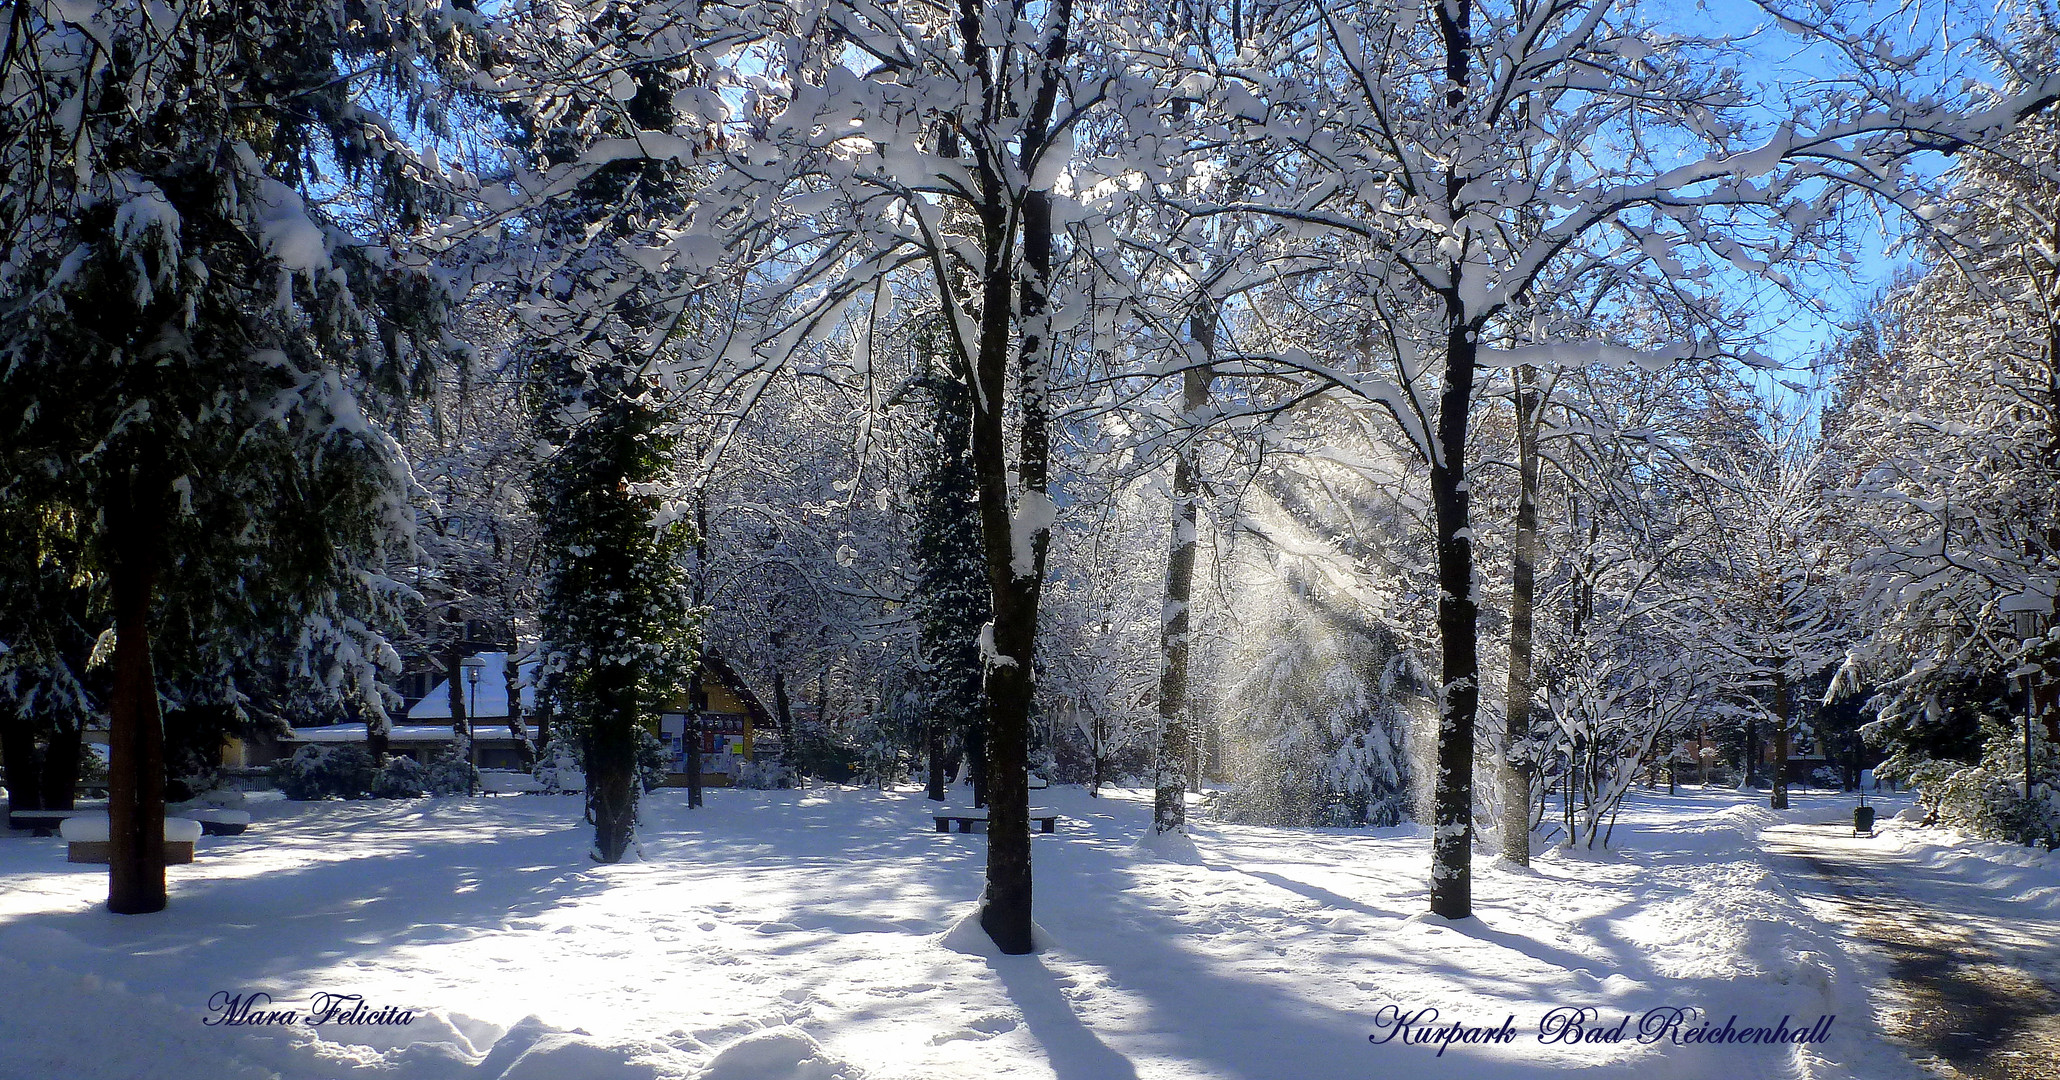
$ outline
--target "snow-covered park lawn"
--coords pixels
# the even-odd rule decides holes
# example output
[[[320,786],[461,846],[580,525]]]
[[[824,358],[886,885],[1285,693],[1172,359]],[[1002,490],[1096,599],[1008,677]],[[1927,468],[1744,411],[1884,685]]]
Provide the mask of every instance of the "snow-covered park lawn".
[[[1038,801],[1063,815],[1059,834],[1036,838],[1037,916],[1049,945],[1035,957],[988,957],[978,932],[947,932],[974,907],[985,838],[933,833],[920,792],[820,788],[804,791],[710,791],[706,809],[689,813],[675,790],[647,800],[642,863],[593,866],[578,798],[536,795],[384,802],[261,803],[248,835],[203,840],[195,864],[171,867],[172,907],[158,916],[108,915],[104,868],[67,865],[61,842],[15,834],[0,840],[0,1076],[175,1080],[512,1077],[540,1080],[1056,1077],[1060,1079],[1520,1077],[1585,1067],[1635,1077],[1908,1076],[1866,1013],[1868,971],[1802,903],[1752,842],[1759,829],[1784,820],[1724,792],[1634,795],[1608,854],[1543,854],[1529,871],[1482,864],[1475,919],[1452,925],[1421,915],[1428,856],[1424,830],[1284,830],[1199,823],[1193,855],[1140,851],[1149,793],[1050,789]],[[1665,1006],[1701,1008],[1717,1025],[1806,1027],[1833,1014],[1826,1042],[1804,1046],[1638,1044],[1638,1017]],[[1491,1028],[1514,1016],[1513,1044],[1374,1045],[1385,1006]],[[308,1025],[310,998],[325,991],[414,1012],[408,1026]],[[1541,1044],[1537,1026],[1552,1007],[1594,1007],[1605,1030],[1632,1016],[1622,1042]],[[260,991],[301,1018],[283,1027],[209,1025],[211,999]],[[1787,820],[1849,818],[1849,798],[1803,796]]]

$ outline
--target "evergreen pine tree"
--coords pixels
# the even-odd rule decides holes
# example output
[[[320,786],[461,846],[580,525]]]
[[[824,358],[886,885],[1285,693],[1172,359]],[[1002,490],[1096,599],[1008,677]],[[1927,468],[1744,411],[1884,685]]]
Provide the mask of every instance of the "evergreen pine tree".
[[[522,305],[525,355],[537,432],[549,449],[536,472],[533,497],[545,570],[540,581],[543,691],[555,723],[576,731],[585,768],[588,818],[595,827],[594,860],[620,862],[632,847],[640,790],[636,767],[641,732],[651,729],[666,698],[687,692],[693,673],[697,634],[686,567],[693,531],[684,513],[662,516],[680,439],[664,418],[658,383],[644,373],[655,340],[662,349],[668,297],[690,285],[632,264],[618,239],[681,212],[688,166],[673,159],[626,158],[589,166],[586,157],[598,141],[633,133],[672,129],[675,95],[686,87],[681,70],[649,23],[614,5],[591,6],[537,4],[507,47],[525,52],[537,70],[561,70],[569,81],[548,99],[521,99],[509,112],[538,171],[577,169],[580,179],[537,206],[526,237],[538,268]],[[584,84],[582,63],[603,67],[606,77]]]
[[[353,229],[401,237],[441,206],[429,181],[442,174],[399,139],[370,100],[414,110],[433,101],[429,78],[475,17],[434,4],[256,2],[185,9],[103,0],[96,4],[26,5],[12,15],[0,57],[0,191],[0,517],[41,523],[45,551],[72,551],[71,581],[89,581],[114,636],[110,720],[111,909],[124,914],[160,910],[166,902],[161,826],[164,788],[161,633],[173,640],[172,667],[212,679],[215,698],[240,701],[234,681],[289,642],[295,693],[356,699],[376,721],[385,719],[376,673],[394,657],[376,629],[399,593],[382,566],[405,539],[404,467],[365,402],[406,388],[439,350],[442,289],[400,243],[363,240]],[[34,598],[0,581],[0,606]],[[413,116],[435,130],[442,120],[432,107]]]
[[[920,474],[913,500],[916,515],[914,604],[919,630],[922,663],[917,690],[929,758],[929,798],[943,800],[947,760],[946,735],[955,736],[970,768],[976,806],[985,804],[985,705],[978,637],[991,609],[978,514],[976,482],[969,455],[972,409],[969,387],[948,371],[932,365],[918,382],[930,405],[931,440],[921,455]],[[915,347],[928,360],[943,352],[932,326],[919,332]]]

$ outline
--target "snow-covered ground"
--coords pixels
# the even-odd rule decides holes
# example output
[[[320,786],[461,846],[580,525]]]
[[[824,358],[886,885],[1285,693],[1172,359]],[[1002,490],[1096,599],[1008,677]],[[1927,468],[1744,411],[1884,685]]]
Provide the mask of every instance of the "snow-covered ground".
[[[1149,793],[1051,789],[1038,798],[1063,816],[1058,835],[1036,837],[1037,917],[1049,944],[1035,957],[992,957],[964,918],[979,893],[984,837],[933,833],[920,792],[820,788],[804,791],[709,791],[707,808],[689,813],[676,790],[648,800],[642,863],[592,866],[577,797],[532,795],[383,802],[259,803],[248,835],[202,840],[195,864],[171,868],[172,907],[161,915],[118,917],[104,911],[105,869],[67,864],[60,841],[15,834],[0,841],[0,1077],[190,1080],[503,1077],[520,1080],[1055,1077],[1059,1080],[1524,1077],[1582,1067],[1646,1078],[1914,1075],[1867,1018],[1864,966],[1801,904],[1752,841],[1764,826],[1849,813],[1850,798],[1806,797],[1783,818],[1716,791],[1634,795],[1608,853],[1543,853],[1527,871],[1481,862],[1475,919],[1453,924],[1421,915],[1428,856],[1425,830],[1284,830],[1199,823],[1192,851],[1140,849]],[[1638,1044],[1637,1017],[1667,1006],[1698,1007],[1719,1025],[1804,1027],[1835,1014],[1826,1042],[1804,1046]],[[2060,867],[2033,855],[2001,871],[1989,848],[1896,831],[1883,840],[1963,873],[2015,874],[2026,897],[2060,898]],[[1488,1028],[1514,1016],[1514,1043],[1439,1046],[1370,1043],[1386,1006]],[[307,1025],[310,998],[326,991],[415,1012],[408,1026]],[[1605,1030],[1633,1017],[1622,1042],[1541,1044],[1538,1022],[1557,1006],[1596,1008]],[[209,1026],[211,998],[258,992],[303,1015],[287,1027]]]

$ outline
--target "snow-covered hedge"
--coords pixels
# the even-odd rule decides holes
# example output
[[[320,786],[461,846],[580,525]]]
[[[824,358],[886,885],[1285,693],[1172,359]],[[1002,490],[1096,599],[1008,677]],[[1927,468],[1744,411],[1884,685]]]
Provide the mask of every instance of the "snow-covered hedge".
[[[371,793],[374,797],[384,799],[399,799],[416,798],[427,794],[427,772],[421,764],[407,756],[392,756],[376,780]]]
[[[1910,770],[1910,778],[1921,801],[1938,821],[1985,838],[2053,847],[2060,846],[2060,764],[2051,741],[2035,725],[2033,783],[2029,802],[2024,793],[2024,756],[2021,732],[1997,730],[1985,745],[1982,761],[1973,765],[1950,761],[1929,761]]]
[[[370,794],[378,776],[369,753],[361,747],[345,745],[308,745],[272,766],[273,781],[287,798],[297,800],[318,800],[330,798],[361,798]]]
[[[404,755],[391,755],[383,768],[375,769],[368,751],[356,746],[310,746],[301,747],[292,757],[273,764],[272,780],[289,799],[302,800],[378,798],[395,799],[470,794],[477,789],[477,773],[469,761],[453,753],[447,753],[426,766]]]
[[[467,758],[454,750],[438,758],[424,769],[424,784],[429,794],[434,796],[467,795],[479,790],[478,772]]]
[[[745,762],[740,765],[735,787],[766,790],[785,788],[793,785],[793,777],[790,771],[778,761],[764,763],[754,762]]]
[[[556,731],[539,751],[532,772],[545,793],[567,793],[585,790],[585,778],[578,741]]]

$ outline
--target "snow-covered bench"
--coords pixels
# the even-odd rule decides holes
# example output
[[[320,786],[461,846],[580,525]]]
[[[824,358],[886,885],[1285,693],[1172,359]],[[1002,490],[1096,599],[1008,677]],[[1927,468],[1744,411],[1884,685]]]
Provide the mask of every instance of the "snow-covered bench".
[[[8,824],[10,829],[21,830],[33,830],[34,836],[45,837],[52,835],[65,819],[79,812],[59,810],[10,810]]]
[[[102,813],[67,817],[60,826],[60,835],[68,843],[68,861],[74,863],[92,863],[105,864],[111,862],[111,847],[108,817]],[[165,818],[164,825],[166,864],[192,863],[194,845],[203,833],[201,822],[186,818]]]
[[[203,834],[211,836],[232,836],[239,835],[246,831],[252,819],[249,812],[217,808],[202,808],[188,811],[186,816],[200,823]]]

